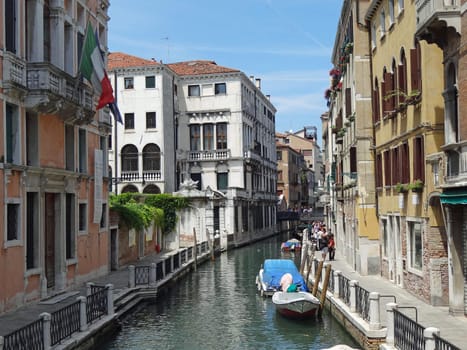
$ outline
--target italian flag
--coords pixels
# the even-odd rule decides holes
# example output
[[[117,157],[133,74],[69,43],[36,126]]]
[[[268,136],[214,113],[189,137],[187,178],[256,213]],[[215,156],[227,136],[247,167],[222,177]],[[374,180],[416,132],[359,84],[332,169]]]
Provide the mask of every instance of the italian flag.
[[[99,109],[114,101],[113,90],[106,72],[103,59],[101,53],[96,36],[93,31],[92,26],[89,24],[86,31],[83,50],[79,67],[79,71],[92,85],[96,93],[99,97],[99,101],[97,107]]]

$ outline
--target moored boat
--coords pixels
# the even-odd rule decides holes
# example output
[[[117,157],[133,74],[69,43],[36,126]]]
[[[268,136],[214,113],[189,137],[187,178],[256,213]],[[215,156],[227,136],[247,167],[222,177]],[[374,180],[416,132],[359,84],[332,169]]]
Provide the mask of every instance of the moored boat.
[[[292,283],[296,286],[298,291],[308,291],[304,278],[302,277],[293,261],[289,259],[266,259],[260,269],[256,279],[257,288],[262,296],[271,296],[276,292],[281,290],[281,278],[288,273],[292,275]]]
[[[282,315],[289,318],[307,318],[315,315],[320,306],[320,303],[318,299],[310,293],[301,291],[295,292],[288,292],[276,291],[272,297],[272,301],[275,305],[277,311]]]
[[[294,251],[301,250],[301,242],[297,239],[293,238],[281,244],[281,250],[284,251]]]

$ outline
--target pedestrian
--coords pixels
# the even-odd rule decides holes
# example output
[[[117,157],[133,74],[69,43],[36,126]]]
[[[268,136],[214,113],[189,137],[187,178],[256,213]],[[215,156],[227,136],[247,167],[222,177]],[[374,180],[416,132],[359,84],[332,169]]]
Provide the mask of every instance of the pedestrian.
[[[321,252],[322,256],[322,260],[325,261],[327,253],[328,253],[328,236],[325,228],[323,226],[318,233],[318,247]]]
[[[329,236],[328,246],[329,256],[329,260],[333,261],[335,256],[335,245],[334,236],[335,235],[331,234]]]

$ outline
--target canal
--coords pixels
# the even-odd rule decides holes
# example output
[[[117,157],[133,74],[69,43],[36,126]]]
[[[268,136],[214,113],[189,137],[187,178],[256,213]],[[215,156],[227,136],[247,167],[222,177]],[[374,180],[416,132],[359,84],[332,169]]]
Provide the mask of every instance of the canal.
[[[286,319],[277,314],[270,298],[265,299],[256,292],[255,278],[264,259],[281,257],[280,244],[284,237],[277,236],[242,248],[229,251],[218,256],[215,261],[210,261],[199,266],[197,270],[185,276],[160,293],[155,303],[145,304],[123,320],[121,330],[105,344],[97,348],[107,350],[152,349],[185,349],[190,350],[205,349],[323,349],[339,344],[345,344],[358,349],[358,346],[351,337],[326,310],[320,319],[296,321]],[[294,259],[299,267],[299,257],[297,253],[297,257],[287,256]]]

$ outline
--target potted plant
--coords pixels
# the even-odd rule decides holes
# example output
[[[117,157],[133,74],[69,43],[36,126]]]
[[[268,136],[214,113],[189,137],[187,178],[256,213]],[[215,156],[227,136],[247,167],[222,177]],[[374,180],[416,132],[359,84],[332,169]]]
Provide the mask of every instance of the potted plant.
[[[413,192],[422,192],[424,187],[424,182],[422,180],[418,179],[409,185],[410,190]]]
[[[348,118],[349,121],[353,122],[355,120],[355,116],[356,116],[355,112],[351,114]]]
[[[345,124],[346,127],[350,127],[351,126],[351,122],[350,121],[346,121]]]
[[[409,189],[409,185],[407,184],[405,184],[397,183],[395,187],[396,192],[399,193],[407,193]]]

